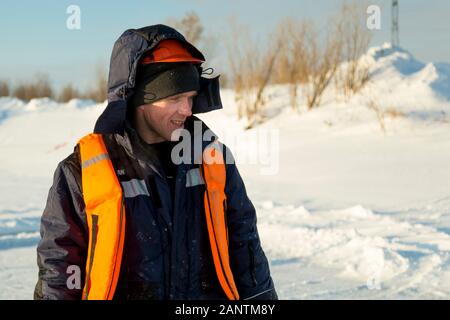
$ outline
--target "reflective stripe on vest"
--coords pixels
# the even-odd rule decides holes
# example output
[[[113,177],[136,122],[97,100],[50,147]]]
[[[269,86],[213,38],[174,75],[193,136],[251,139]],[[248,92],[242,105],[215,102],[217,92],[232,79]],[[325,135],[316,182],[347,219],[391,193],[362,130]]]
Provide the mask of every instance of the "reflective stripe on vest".
[[[112,299],[117,285],[123,251],[125,231],[125,209],[122,189],[104,143],[102,135],[98,134],[89,134],[79,141],[82,171],[82,187],[86,210],[89,232],[89,243],[86,267],[86,279],[83,294],[83,299],[92,299],[101,300]],[[228,238],[228,230],[226,222],[226,197],[225,193],[226,171],[223,156],[218,147],[217,143],[213,143],[204,150],[203,155],[204,160],[201,171],[206,187],[204,202],[207,227],[216,273],[220,284],[228,299],[233,300],[240,299],[234,280],[229,261]]]
[[[86,208],[86,213],[89,230],[89,242],[86,266],[86,279],[82,298],[86,300],[111,300],[114,295],[120,271],[125,234],[125,211],[121,188],[101,135],[90,134],[79,140],[82,171],[82,184],[83,196]]]

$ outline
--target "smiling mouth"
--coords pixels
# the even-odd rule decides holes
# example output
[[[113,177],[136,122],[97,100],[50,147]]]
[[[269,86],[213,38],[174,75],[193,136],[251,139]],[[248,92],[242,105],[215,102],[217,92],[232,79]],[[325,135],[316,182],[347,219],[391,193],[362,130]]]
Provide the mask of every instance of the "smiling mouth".
[[[183,126],[185,121],[171,120],[171,123],[175,125],[177,127],[181,127]]]

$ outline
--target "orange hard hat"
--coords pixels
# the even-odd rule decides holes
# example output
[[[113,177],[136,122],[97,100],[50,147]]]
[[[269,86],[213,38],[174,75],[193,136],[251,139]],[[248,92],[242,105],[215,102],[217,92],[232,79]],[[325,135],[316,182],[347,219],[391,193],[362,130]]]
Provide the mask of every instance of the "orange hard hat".
[[[168,62],[182,62],[201,63],[205,61],[193,57],[189,51],[177,40],[170,39],[168,40],[163,40],[148,54],[142,59],[141,64],[146,64]]]

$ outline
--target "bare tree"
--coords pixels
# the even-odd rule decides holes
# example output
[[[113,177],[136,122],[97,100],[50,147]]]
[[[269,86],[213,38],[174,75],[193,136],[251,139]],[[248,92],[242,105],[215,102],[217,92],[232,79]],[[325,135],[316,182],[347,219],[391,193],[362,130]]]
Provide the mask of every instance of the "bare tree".
[[[341,52],[342,44],[339,38],[329,32],[327,32],[323,45],[319,43],[319,38],[317,32],[311,28],[306,37],[306,46],[305,61],[307,61],[305,72],[309,80],[305,87],[306,102],[308,110],[309,110],[320,105],[321,98],[325,90],[329,85],[335,74],[341,59]]]
[[[167,19],[166,23],[179,31],[184,35],[187,40],[201,50],[205,56],[207,60],[205,64],[208,67],[208,62],[212,60],[216,54],[216,51],[219,41],[217,36],[210,33],[206,33],[200,18],[194,11],[188,11],[181,19],[171,18]]]
[[[34,98],[40,98],[44,97],[53,98],[53,90],[51,87],[48,75],[40,73],[33,78],[35,78],[34,82],[28,83],[22,83],[16,86],[13,91],[13,96],[23,100],[30,100]]]
[[[285,38],[285,50],[281,53],[277,65],[277,82],[289,84],[290,105],[297,111],[298,86],[302,85],[306,99],[306,105],[309,110],[320,105],[321,99],[325,91],[330,85],[334,78],[336,87],[347,96],[358,91],[365,85],[369,78],[369,71],[368,66],[363,64],[359,59],[367,50],[370,39],[370,33],[361,20],[365,17],[364,6],[354,1],[350,4],[344,3],[341,8],[339,14],[331,18],[329,23],[324,30],[326,34],[319,34],[316,27],[312,22],[287,19],[281,23],[280,29]]]
[[[44,97],[53,98],[53,90],[50,83],[49,76],[45,74],[38,74],[36,78],[36,85],[35,83],[37,93],[35,97]]]
[[[256,83],[256,97],[255,101],[253,105],[253,112],[250,116],[256,116],[255,120],[259,122],[263,121],[261,111],[266,102],[263,95],[265,90],[269,83],[273,74],[273,71],[278,53],[282,50],[282,45],[281,38],[277,35],[272,36],[273,40],[268,42],[269,43],[274,45],[274,47],[269,47],[266,51],[261,52],[261,55],[257,56],[255,61],[256,65],[254,72],[254,76]]]
[[[198,45],[198,44],[202,38],[204,29],[201,23],[199,16],[195,12],[191,11],[185,14],[183,18],[180,19],[170,18],[167,20],[167,24],[171,26],[181,32],[185,37],[188,41],[194,45]]]
[[[77,89],[75,88],[70,84],[67,85],[63,87],[59,96],[58,99],[59,102],[67,102],[73,99],[80,97],[80,95]]]
[[[289,86],[290,104],[293,109],[297,111],[297,103],[298,89],[300,84],[304,84],[308,81],[309,61],[307,60],[308,56],[307,40],[308,36],[313,30],[313,24],[309,21],[299,21],[291,18],[285,20],[280,23],[279,29],[280,37],[285,37],[284,49],[279,54],[277,66],[277,76],[276,83],[287,83]]]
[[[369,66],[360,59],[363,54],[367,52],[371,37],[371,33],[365,26],[363,22],[365,15],[365,8],[364,3],[360,3],[353,1],[349,3],[344,2],[340,10],[340,14],[336,28],[336,34],[339,35],[342,45],[342,58],[344,62],[342,66],[338,71],[335,80],[336,88],[347,98],[362,89],[369,79]]]
[[[8,82],[6,81],[0,81],[0,97],[3,96],[8,96],[10,95],[10,91]]]
[[[237,26],[237,22],[235,17],[231,17],[229,20],[230,29],[230,33],[226,43],[227,49],[227,54],[230,70],[230,79],[235,91],[235,98],[238,108],[238,119],[243,118],[246,114],[247,104],[245,92],[245,87],[247,74],[243,73],[240,69],[243,64],[244,54],[241,45],[249,40],[248,30],[241,26]]]
[[[262,111],[266,101],[264,97],[265,90],[270,82],[273,75],[276,59],[280,51],[282,51],[282,43],[281,38],[278,33],[270,36],[270,41],[267,41],[268,46],[263,48],[252,39],[243,27],[239,26],[232,18],[230,23],[231,29],[231,33],[227,45],[228,57],[231,73],[231,79],[233,83],[235,91],[235,99],[238,106],[238,118],[246,117],[248,124],[248,129],[265,120]]]
[[[25,84],[21,83],[23,84],[19,84],[14,87],[12,95],[17,98],[23,100],[30,100],[30,92],[29,87]]]

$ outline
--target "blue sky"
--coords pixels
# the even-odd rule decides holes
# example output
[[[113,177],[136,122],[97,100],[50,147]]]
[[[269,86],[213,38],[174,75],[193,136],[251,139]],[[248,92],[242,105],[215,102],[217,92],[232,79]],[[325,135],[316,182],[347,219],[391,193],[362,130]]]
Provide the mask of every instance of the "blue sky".
[[[13,83],[32,77],[38,72],[48,73],[53,84],[58,88],[67,83],[72,83],[83,89],[93,83],[95,66],[100,63],[107,68],[113,43],[124,30],[164,22],[169,17],[181,18],[187,11],[194,10],[200,17],[208,33],[219,35],[225,35],[229,29],[228,18],[234,15],[241,24],[246,25],[252,34],[261,38],[275,27],[281,19],[287,16],[312,19],[320,25],[339,7],[341,0],[190,0],[104,1],[106,0],[88,1],[42,0],[38,1],[10,0],[3,0],[0,4],[0,79],[6,79]],[[400,36],[401,46],[410,51],[420,60],[439,62],[450,62],[450,1],[442,0],[400,0]],[[374,0],[367,3],[380,5],[382,12],[381,30],[374,32],[372,44],[377,45],[390,40],[390,0]],[[66,25],[67,15],[66,10],[70,4],[78,5],[81,10],[81,30],[67,30]]]

